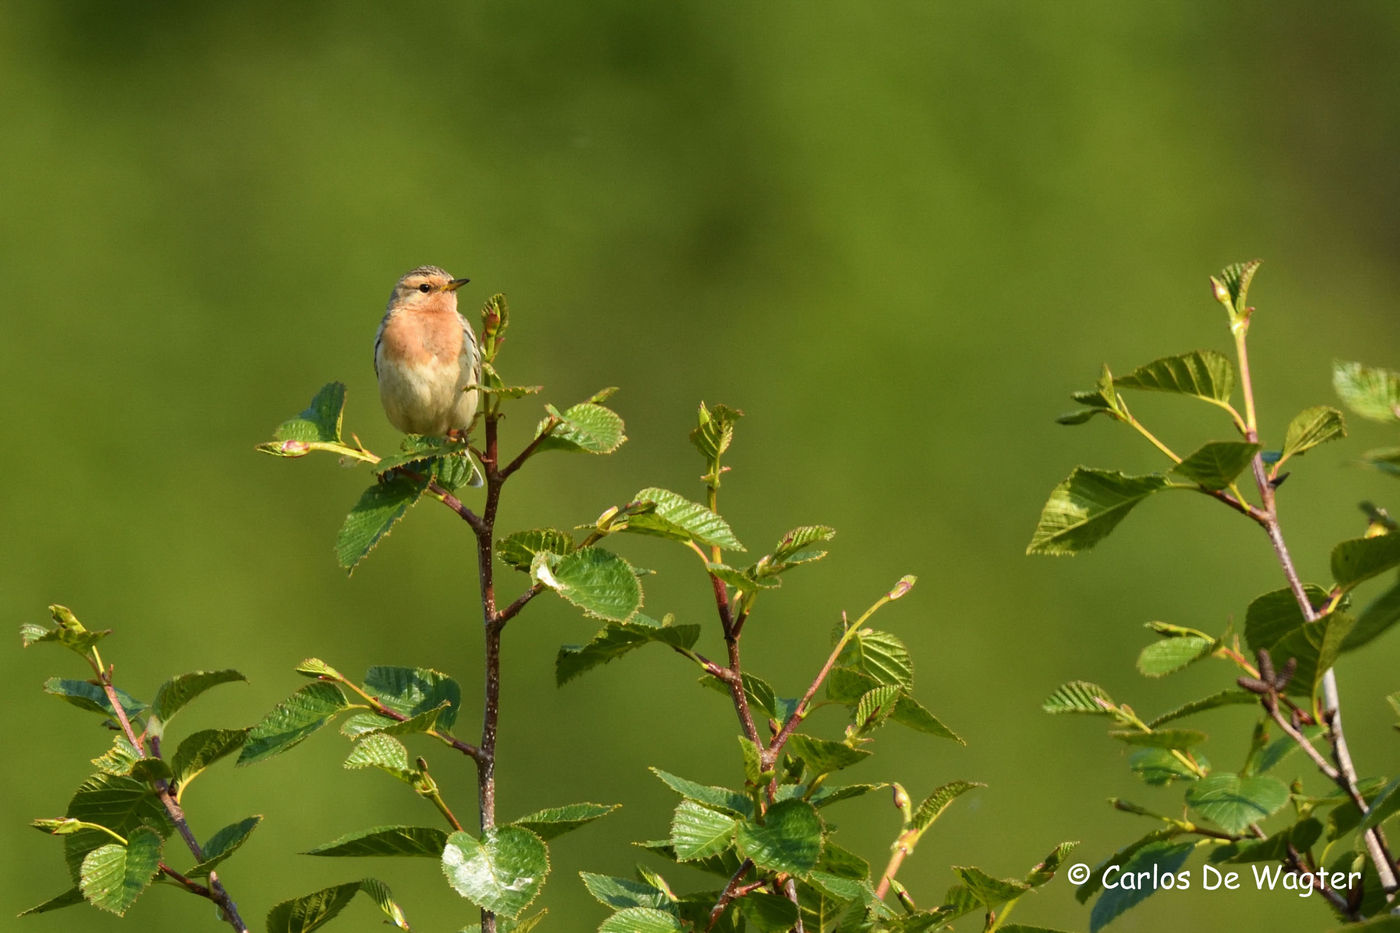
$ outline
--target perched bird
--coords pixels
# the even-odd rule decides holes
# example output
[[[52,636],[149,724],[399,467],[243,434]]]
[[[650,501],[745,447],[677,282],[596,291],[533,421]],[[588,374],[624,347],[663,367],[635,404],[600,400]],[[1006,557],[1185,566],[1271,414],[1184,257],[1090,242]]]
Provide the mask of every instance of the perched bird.
[[[397,280],[376,337],[374,361],[382,405],[391,424],[405,433],[462,437],[470,425],[478,407],[479,391],[466,388],[480,383],[481,357],[475,332],[457,310],[456,290],[470,280],[454,277],[437,266],[419,266]]]

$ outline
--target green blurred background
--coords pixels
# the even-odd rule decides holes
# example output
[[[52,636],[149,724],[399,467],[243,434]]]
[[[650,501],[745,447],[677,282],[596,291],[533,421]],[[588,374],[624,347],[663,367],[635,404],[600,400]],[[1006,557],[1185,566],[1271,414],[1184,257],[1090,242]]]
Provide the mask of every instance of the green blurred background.
[[[322,458],[280,463],[251,449],[328,380],[349,384],[347,426],[377,451],[397,443],[375,399],[370,343],[392,281],[425,261],[472,278],[463,307],[506,291],[515,317],[503,364],[508,381],[546,383],[545,399],[565,405],[614,383],[631,441],[613,458],[543,457],[508,489],[502,527],[584,522],[652,483],[698,497],[700,461],[685,439],[700,398],[744,408],[722,509],[753,549],[795,524],[823,521],[840,529],[831,558],[764,599],[747,633],[749,667],[795,696],[818,665],[841,609],[860,610],[905,572],[921,585],[879,618],[914,650],[919,698],[967,739],[968,747],[889,729],[854,778],[902,780],[916,798],[956,777],[990,784],[955,807],[900,874],[920,903],[937,904],[958,863],[1018,877],[1063,838],[1090,864],[1151,826],[1104,806],[1111,794],[1165,807],[1180,796],[1142,789],[1095,722],[1045,717],[1037,705],[1062,680],[1089,677],[1149,714],[1229,684],[1220,665],[1149,683],[1131,670],[1151,618],[1217,630],[1281,578],[1258,531],[1205,499],[1149,503],[1096,553],[1068,562],[1023,556],[1046,493],[1078,462],[1137,471],[1161,467],[1148,446],[1102,422],[1071,431],[1052,422],[1106,360],[1117,369],[1229,339],[1205,278],[1229,262],[1263,256],[1252,345],[1263,424],[1275,444],[1296,409],[1329,401],[1332,357],[1399,365],[1400,8],[1390,3],[696,4],[165,3],[159,11],[97,2],[8,2],[0,10],[0,93],[4,116],[0,269],[8,296],[2,367],[8,473],[0,499],[0,617],[13,628],[62,601],[92,626],[116,628],[105,652],[137,696],[184,669],[239,667],[251,682],[220,689],[184,715],[183,728],[247,724],[301,683],[290,668],[313,653],[356,675],[371,663],[426,664],[458,674],[473,698],[480,665],[469,535],[447,510],[419,507],[348,581],[329,550],[339,522],[369,478]],[[675,798],[645,771],[651,765],[715,784],[740,780],[731,710],[675,656],[651,649],[557,690],[551,667],[559,643],[585,641],[595,626],[546,596],[507,631],[500,779],[502,817],[581,799],[624,803],[621,813],[557,842],[543,905],[557,930],[592,930],[605,914],[576,879],[580,869],[627,875],[642,855],[626,843],[665,835]],[[341,771],[342,739],[326,733],[289,755],[244,771],[218,766],[185,799],[201,836],[255,811],[267,820],[223,876],[256,928],[274,901],[370,873],[388,880],[419,930],[456,930],[475,916],[427,862],[315,860],[292,853],[358,828],[435,817],[387,776]],[[66,887],[58,846],[23,824],[59,812],[110,736],[38,689],[48,675],[84,676],[65,653],[13,646],[0,659],[9,723],[0,914],[10,916]],[[1307,577],[1323,578],[1331,542],[1360,532],[1358,498],[1395,499],[1395,483],[1350,466],[1358,451],[1394,438],[1357,423],[1349,441],[1308,455],[1282,493],[1285,523]],[[1120,930],[1328,927],[1320,900],[1247,892],[1158,896],[1114,924]],[[1393,633],[1366,663],[1340,667],[1353,747],[1368,774],[1400,769],[1381,694],[1395,689]],[[218,929],[206,904],[162,889],[141,900],[127,924],[83,907],[25,920],[23,930]],[[706,647],[719,641],[692,559],[640,538],[626,554],[661,573],[647,580],[649,610],[707,624]],[[898,820],[883,796],[842,805],[843,841],[881,866]],[[1184,401],[1146,399],[1140,407],[1180,449],[1230,433]],[[1017,919],[1083,930],[1089,918],[1059,878],[1017,909]],[[1222,766],[1238,766],[1250,715],[1222,712],[1203,722],[1228,734],[1205,749]],[[431,751],[434,772],[467,813],[473,782],[464,763]],[[512,408],[506,443],[518,444],[539,417],[538,399]],[[342,928],[380,928],[368,903],[353,906]]]

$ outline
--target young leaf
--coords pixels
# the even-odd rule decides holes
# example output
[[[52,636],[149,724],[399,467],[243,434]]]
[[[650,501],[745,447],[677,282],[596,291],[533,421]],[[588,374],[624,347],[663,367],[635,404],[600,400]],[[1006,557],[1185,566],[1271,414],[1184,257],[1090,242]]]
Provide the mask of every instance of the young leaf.
[[[1086,681],[1073,681],[1063,685],[1042,703],[1042,708],[1045,712],[1053,714],[1064,713],[1085,713],[1099,715],[1107,715],[1114,704],[1108,694],[1101,687]]]
[[[441,858],[448,837],[447,833],[434,827],[404,826],[382,826],[353,832],[308,850],[302,854],[329,857],[379,857],[384,856]]]
[[[587,645],[562,645],[555,659],[556,683],[562,685],[585,672],[622,656],[637,648],[652,642],[688,649],[694,645],[700,634],[700,625],[674,625],[669,613],[660,623],[638,612],[624,622],[610,623],[598,632]]]
[[[566,600],[583,610],[585,615],[602,620],[620,622],[626,620],[642,606],[642,590],[632,567],[617,555],[597,547],[586,547],[556,560],[550,560],[551,555],[543,553],[536,556],[531,572],[534,580],[553,590]]]
[[[1386,369],[1366,366],[1358,362],[1335,361],[1333,367],[1333,381],[1334,389],[1343,402],[1355,413],[1368,419],[1385,422],[1393,422],[1400,418],[1400,374]]]
[[[199,695],[211,688],[220,684],[238,681],[246,681],[246,677],[236,670],[225,669],[213,671],[197,671],[179,675],[165,682],[158,690],[152,705],[152,714],[167,724],[174,714]]]
[[[1158,359],[1142,366],[1127,375],[1113,380],[1116,387],[1159,391],[1192,396],[1214,402],[1227,403],[1235,383],[1235,369],[1231,359],[1214,350],[1198,350],[1184,354]]]
[[[1292,456],[1301,455],[1310,449],[1328,441],[1347,436],[1342,412],[1328,406],[1315,406],[1304,410],[1291,421],[1287,428],[1284,445],[1279,462],[1283,462]]]
[[[1121,877],[1129,877],[1145,871],[1151,879],[1170,873],[1174,874],[1183,866],[1195,849],[1195,844],[1190,842],[1172,842],[1166,838],[1138,845],[1122,865]],[[1090,916],[1090,932],[1096,933],[1116,917],[1155,893],[1159,889],[1150,884],[1130,889],[1120,884],[1107,891],[1096,901]],[[1099,866],[1091,875],[1091,879],[1101,878],[1106,871],[1106,866]]]
[[[1334,547],[1331,557],[1331,572],[1338,586],[1348,590],[1370,578],[1400,565],[1400,533],[1343,541]]]
[[[897,704],[903,693],[903,689],[895,685],[882,685],[865,693],[858,702],[851,721],[857,735],[861,735],[872,731],[887,721],[894,712]]]
[[[973,789],[987,786],[981,783],[958,780],[942,785],[925,798],[915,811],[912,822],[914,827],[921,832],[927,829],[944,812],[954,799]]]
[[[1109,730],[1108,735],[1130,745],[1170,749],[1186,749],[1204,742],[1207,737],[1206,733],[1197,730],[1185,729],[1176,730],[1155,730],[1147,733],[1135,730]]]
[[[1215,289],[1217,300],[1228,308],[1232,321],[1248,312],[1247,300],[1249,287],[1261,264],[1261,260],[1256,259],[1228,266],[1210,280]]]
[[[650,511],[630,512],[626,530],[664,537],[683,542],[692,541],[704,546],[713,546],[740,551],[745,550],[725,520],[704,506],[686,499],[666,489],[650,487],[638,491],[633,497],[633,503],[652,503],[656,507]]]
[[[551,528],[526,530],[514,533],[497,542],[497,555],[503,562],[517,570],[528,572],[536,554],[544,552],[565,556],[574,550],[574,540],[568,532]]]
[[[1303,626],[1305,619],[1291,589],[1283,588],[1263,594],[1252,601],[1247,610],[1245,625],[1245,636],[1248,646],[1253,650],[1270,649],[1285,636]],[[1329,597],[1325,589],[1313,584],[1304,584],[1304,590],[1311,606],[1316,607],[1323,605]]]
[[[401,908],[393,901],[388,887],[377,879],[367,878],[360,881],[337,885],[279,903],[272,908],[267,917],[266,926],[267,933],[308,933],[321,927],[338,915],[356,894],[362,892],[372,899],[388,917],[391,924],[401,930],[410,930]]]
[[[944,724],[920,703],[906,693],[897,700],[892,717],[893,721],[914,730],[939,737],[950,739],[962,745],[966,745],[965,740],[953,730]]]
[[[783,872],[801,877],[816,866],[821,853],[824,831],[821,819],[810,803],[795,799],[776,803],[768,810],[762,825],[747,821],[739,825],[736,840],[740,854],[752,860],[760,868],[768,871]]]
[[[69,906],[73,906],[84,902],[82,891],[75,887],[67,891],[19,913],[18,918],[47,912]]]
[[[353,750],[344,763],[344,768],[356,770],[368,767],[376,767],[409,784],[413,784],[419,773],[409,759],[406,747],[396,738],[378,732],[366,734],[356,740]]]
[[[345,385],[335,381],[322,387],[305,410],[298,415],[282,423],[274,432],[274,440],[279,441],[297,441],[307,443],[341,443],[341,432],[342,416],[345,398]]]
[[[1195,483],[1207,490],[1219,490],[1229,486],[1242,471],[1247,468],[1255,455],[1261,448],[1259,444],[1233,442],[1208,442],[1172,468],[1171,472]]]
[[[338,534],[335,548],[339,565],[350,574],[354,569],[417,501],[427,486],[427,478],[411,479],[401,473],[396,473],[365,490],[346,518]]]
[[[687,861],[717,855],[732,846],[737,824],[734,818],[700,805],[688,799],[683,799],[675,810],[671,827],[670,842],[679,861]]]
[[[545,844],[530,831],[514,826],[503,826],[486,831],[481,841],[466,831],[455,832],[449,836],[442,854],[443,871],[452,887],[461,895],[479,907],[513,918],[517,917],[537,895],[550,868]]]
[[[689,435],[692,442],[706,460],[712,464],[718,460],[732,442],[734,423],[742,416],[744,412],[721,405],[717,405],[710,409],[701,401],[698,417],[698,425]]]
[[[284,752],[302,741],[321,728],[349,705],[338,687],[330,682],[318,681],[307,684],[281,703],[252,728],[242,749],[237,764],[241,766]]]
[[[1186,803],[1229,833],[1242,833],[1253,823],[1261,821],[1276,812],[1288,802],[1289,793],[1287,785],[1272,777],[1258,775],[1248,777],[1227,773],[1209,776],[1189,786],[1186,792]]]
[[[953,871],[959,876],[972,894],[988,911],[992,911],[1001,905],[1015,899],[1030,890],[1030,886],[1024,882],[1014,879],[997,879],[974,867],[954,867]]]
[[[85,658],[91,648],[112,632],[111,630],[91,631],[86,629],[67,607],[55,604],[48,607],[55,625],[53,627],[34,623],[27,623],[21,626],[22,646],[27,647],[40,642],[56,641]]]
[[[913,676],[912,658],[904,643],[892,634],[880,631],[862,630],[849,640],[838,656],[838,664],[854,669],[873,678],[880,684],[892,684],[904,687],[912,686]]]
[[[795,528],[786,533],[775,546],[771,555],[771,562],[774,567],[785,567],[816,560],[827,552],[820,549],[812,549],[811,545],[830,541],[836,534],[835,529],[822,525],[810,525]]]
[[[1194,781],[1199,779],[1199,774],[1168,749],[1148,747],[1132,754],[1129,759],[1129,767],[1132,772],[1150,786],[1159,786],[1166,785],[1179,780]],[[1195,758],[1198,767],[1204,770],[1209,765],[1204,756],[1197,754]]]
[[[245,843],[262,819],[262,815],[256,815],[224,827],[215,833],[202,847],[205,858],[192,869],[186,873],[187,877],[203,877],[232,855]]]
[[[87,853],[83,860],[79,880],[79,888],[87,902],[122,917],[150,883],[158,869],[163,840],[157,832],[147,827],[139,827],[130,834],[126,845],[114,844],[103,845]]]
[[[1095,470],[1078,466],[1050,495],[1027,550],[1028,554],[1064,555],[1086,550],[1108,535],[1133,507],[1150,495],[1170,486],[1162,475],[1129,476],[1118,472]]]
[[[560,423],[536,446],[536,451],[559,450],[597,454],[610,454],[626,441],[623,420],[618,414],[601,405],[587,402],[572,406],[561,414],[551,406],[546,406],[551,416],[558,419]],[[545,430],[550,421],[546,419],[538,426],[536,435]]]
[[[511,821],[511,825],[521,827],[531,831],[546,842],[565,833],[581,827],[618,809],[620,805],[604,805],[593,803],[578,803],[560,807],[543,809]]]
[[[448,729],[453,725],[461,705],[461,689],[459,684],[448,675],[428,668],[413,668],[377,665],[367,671],[364,683],[365,690],[390,709],[404,716],[413,717],[438,709],[437,722]]]

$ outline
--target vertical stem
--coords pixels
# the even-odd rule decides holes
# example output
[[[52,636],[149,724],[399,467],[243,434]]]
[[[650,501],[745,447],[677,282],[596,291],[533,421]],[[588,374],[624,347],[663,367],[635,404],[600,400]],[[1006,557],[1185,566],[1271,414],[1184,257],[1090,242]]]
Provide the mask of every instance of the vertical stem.
[[[495,827],[495,760],[500,694],[500,641],[502,625],[495,603],[493,565],[493,546],[494,528],[503,478],[498,463],[497,414],[489,410],[485,418],[485,455],[482,459],[486,485],[486,499],[479,526],[475,526],[484,644],[484,701],[480,755],[477,760],[480,825],[483,835]],[[495,914],[482,907],[481,914],[481,933],[496,933]]]

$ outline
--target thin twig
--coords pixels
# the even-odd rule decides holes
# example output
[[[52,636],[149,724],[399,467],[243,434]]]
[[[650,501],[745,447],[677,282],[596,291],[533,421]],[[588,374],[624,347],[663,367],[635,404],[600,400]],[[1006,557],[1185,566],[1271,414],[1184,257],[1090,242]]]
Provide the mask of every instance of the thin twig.
[[[712,930],[730,903],[737,897],[740,884],[743,878],[754,865],[752,859],[745,859],[731,877],[710,914],[706,930]]]

